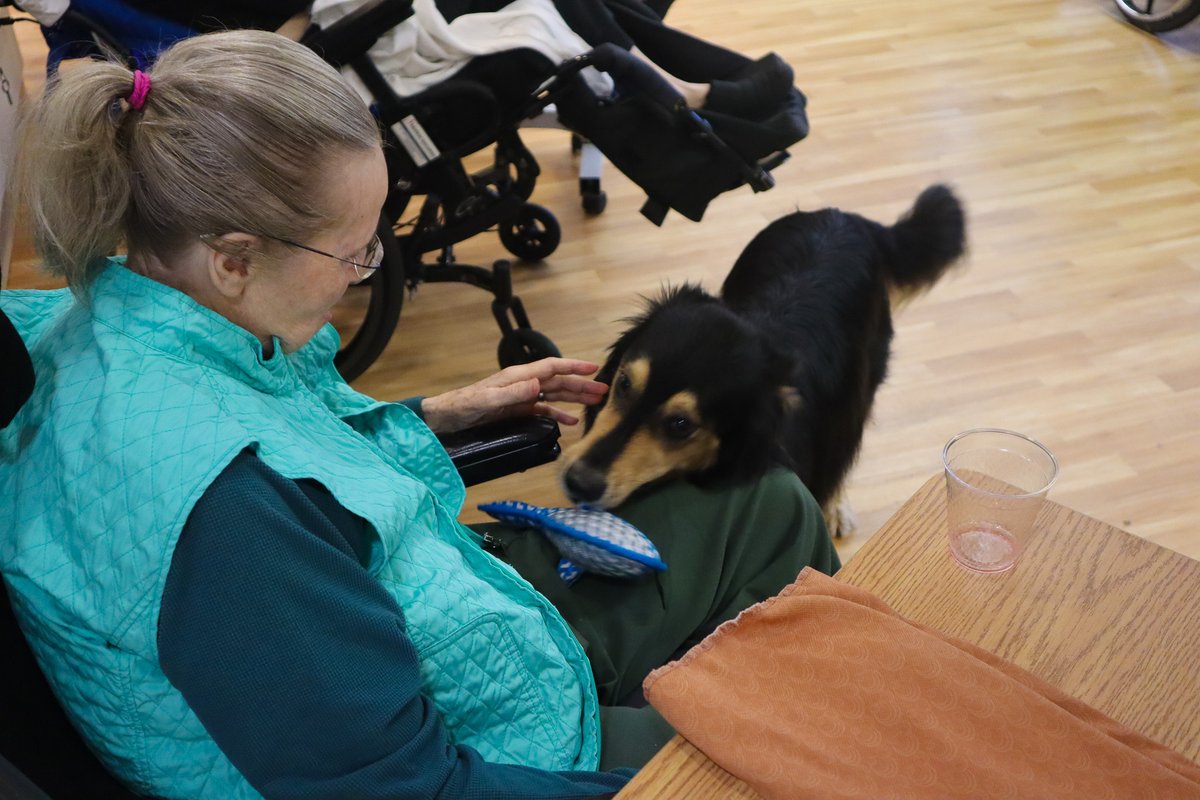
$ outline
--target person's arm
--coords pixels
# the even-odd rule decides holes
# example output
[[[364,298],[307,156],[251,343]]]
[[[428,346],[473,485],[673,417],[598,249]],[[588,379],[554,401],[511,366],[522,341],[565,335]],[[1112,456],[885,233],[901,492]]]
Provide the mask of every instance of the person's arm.
[[[165,588],[158,635],[161,666],[221,749],[256,789],[268,798],[508,798],[565,798],[611,796],[629,779],[625,773],[558,773],[486,762],[472,748],[450,744],[438,710],[420,691],[418,656],[406,633],[402,609],[362,566],[369,540],[366,523],[347,511],[316,483],[288,481],[251,454],[243,453],[231,463],[195,505],[176,548]]]
[[[580,418],[557,407],[552,403],[576,403],[594,405],[600,403],[608,389],[607,385],[589,378],[598,368],[597,364],[580,360],[552,357],[525,364],[514,365],[468,386],[420,399],[420,416],[435,433],[450,433],[474,426],[507,418],[534,415],[549,416],[564,425],[576,425]]]

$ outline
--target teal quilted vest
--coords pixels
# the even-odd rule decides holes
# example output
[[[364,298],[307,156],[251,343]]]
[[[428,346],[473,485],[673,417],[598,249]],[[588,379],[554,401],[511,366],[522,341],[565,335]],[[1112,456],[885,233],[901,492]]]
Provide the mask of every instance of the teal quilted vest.
[[[5,292],[2,303],[32,351],[38,382],[35,395],[0,439],[0,492],[8,519],[0,536],[0,564],[24,631],[64,707],[105,764],[138,791],[168,797],[231,799],[258,796],[217,747],[161,670],[155,641],[161,598],[176,541],[195,501],[235,455],[248,447],[284,477],[317,479],[348,509],[370,522],[379,536],[369,569],[403,608],[408,632],[421,656],[424,692],[439,707],[454,741],[474,747],[490,760],[557,770],[596,768],[600,742],[594,684],[581,648],[556,610],[512,570],[479,549],[477,536],[455,521],[464,496],[462,484],[434,435],[406,407],[373,401],[346,386],[331,366],[338,339],[329,325],[297,353],[265,360],[255,337],[171,288],[134,274],[114,259],[90,290],[90,304],[80,304],[67,292]]]

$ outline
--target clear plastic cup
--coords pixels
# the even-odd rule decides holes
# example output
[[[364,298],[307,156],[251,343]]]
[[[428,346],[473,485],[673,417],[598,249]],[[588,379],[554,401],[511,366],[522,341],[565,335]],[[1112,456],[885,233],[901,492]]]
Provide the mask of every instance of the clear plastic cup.
[[[1000,573],[1014,566],[1033,532],[1036,518],[1048,491],[1057,478],[1058,464],[1050,450],[1035,440],[1014,431],[991,428],[966,430],[949,440],[942,451],[947,487],[947,513],[950,550],[956,560],[966,568],[983,573]]]

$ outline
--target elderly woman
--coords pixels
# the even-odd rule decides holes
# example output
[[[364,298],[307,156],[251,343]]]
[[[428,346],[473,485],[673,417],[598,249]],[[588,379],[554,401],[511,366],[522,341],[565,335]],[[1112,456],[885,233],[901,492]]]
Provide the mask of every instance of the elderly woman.
[[[2,300],[32,353],[38,382],[34,396],[0,438],[0,493],[11,517],[0,534],[0,566],[22,627],[60,700],[103,763],[135,791],[166,797],[390,797],[562,798],[610,795],[620,788],[636,768],[672,733],[652,709],[618,706],[652,669],[740,610],[778,590],[808,564],[830,572],[838,562],[812,497],[786,472],[744,487],[668,486],[619,510],[654,539],[672,568],[661,575],[627,583],[588,575],[568,589],[554,574],[555,555],[541,536],[498,529],[499,552],[484,550],[479,535],[457,523],[463,487],[433,433],[504,415],[543,413],[571,424],[575,417],[539,401],[595,403],[607,388],[589,379],[596,365],[560,358],[512,368],[478,384],[408,406],[371,400],[346,386],[331,365],[338,341],[329,314],[347,287],[379,266],[376,224],[387,187],[379,137],[369,112],[335,72],[304,47],[268,32],[226,32],[188,39],[164,53],[151,75],[96,61],[65,74],[27,121],[21,157],[37,245],[48,267],[66,277],[71,291],[7,293]],[[123,242],[127,257],[107,257]]]

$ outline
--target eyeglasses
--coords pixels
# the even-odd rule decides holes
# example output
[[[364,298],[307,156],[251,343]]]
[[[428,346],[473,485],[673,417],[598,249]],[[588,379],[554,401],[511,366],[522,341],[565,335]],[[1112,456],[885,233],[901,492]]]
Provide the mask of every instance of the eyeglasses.
[[[358,278],[363,280],[369,277],[382,266],[384,255],[382,244],[377,233],[366,247],[361,261],[340,257],[294,241],[266,235],[263,237],[272,239],[286,245],[324,256],[346,264],[352,265]]]
[[[366,247],[361,260],[346,258],[339,256],[290,240],[263,234],[258,234],[263,237],[293,247],[327,257],[354,267],[355,273],[360,280],[366,279],[382,266],[384,255],[382,243],[379,236],[375,235]],[[210,244],[219,237],[215,234],[204,234],[199,237],[205,244]]]

